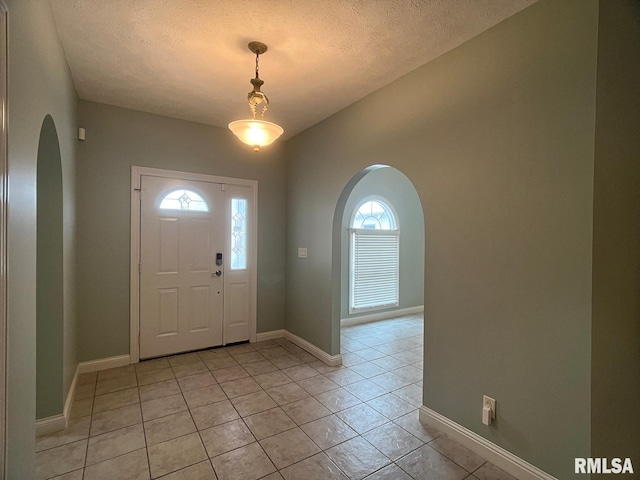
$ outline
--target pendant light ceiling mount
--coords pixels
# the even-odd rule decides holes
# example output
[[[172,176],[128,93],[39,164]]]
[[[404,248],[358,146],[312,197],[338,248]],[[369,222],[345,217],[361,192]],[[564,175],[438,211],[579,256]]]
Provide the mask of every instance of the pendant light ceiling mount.
[[[248,47],[250,51],[257,55],[259,55],[263,54],[268,50],[268,46],[265,44],[261,42],[257,41],[253,41],[248,43]]]
[[[266,146],[272,143],[281,136],[284,131],[279,125],[264,120],[264,116],[269,106],[269,102],[268,98],[260,89],[265,82],[259,78],[259,56],[265,53],[268,49],[267,45],[261,42],[253,41],[248,44],[249,50],[256,55],[255,78],[250,79],[253,89],[247,96],[249,107],[252,114],[252,119],[240,120],[231,122],[228,127],[243,143],[253,146],[254,151],[258,152],[262,146]],[[257,111],[260,104],[262,107],[261,111]]]

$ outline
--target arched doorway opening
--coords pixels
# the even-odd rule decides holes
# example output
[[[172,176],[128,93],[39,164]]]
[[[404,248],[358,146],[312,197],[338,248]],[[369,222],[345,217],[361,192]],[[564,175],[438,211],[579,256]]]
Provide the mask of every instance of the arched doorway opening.
[[[425,241],[424,214],[418,194],[411,181],[400,170],[384,165],[372,165],[357,173],[346,185],[338,201],[334,214],[332,238],[334,247],[332,261],[332,351],[342,353],[344,365],[360,361],[368,354],[367,361],[374,360],[375,352],[369,351],[358,357],[354,347],[364,350],[363,344],[341,347],[341,324],[348,325],[394,317],[413,317],[416,321],[406,321],[402,326],[413,344],[405,342],[405,350],[416,350],[408,356],[405,365],[416,363],[416,368],[421,368],[422,355],[424,287],[424,245]],[[399,294],[396,304],[355,311],[351,308],[352,281],[350,268],[353,258],[353,241],[350,229],[355,210],[367,199],[376,197],[388,200],[397,212],[400,240],[398,257],[399,279]],[[392,355],[392,347],[381,347]],[[393,331],[393,325],[387,322],[386,328]],[[375,343],[375,339],[370,339],[367,343]],[[409,363],[409,358],[418,360]],[[364,344],[368,348],[374,346]]]
[[[51,116],[47,115],[43,121],[39,138],[37,162],[37,214],[36,295],[36,418],[41,419],[61,414],[63,410],[63,237],[63,204],[61,155],[56,126]]]

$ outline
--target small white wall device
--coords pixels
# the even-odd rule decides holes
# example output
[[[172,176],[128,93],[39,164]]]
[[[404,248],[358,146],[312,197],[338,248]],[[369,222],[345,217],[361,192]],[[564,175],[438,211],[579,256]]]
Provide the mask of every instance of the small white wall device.
[[[482,421],[482,423],[486,425],[490,425],[495,418],[496,412],[496,400],[492,398],[485,395],[483,398]]]

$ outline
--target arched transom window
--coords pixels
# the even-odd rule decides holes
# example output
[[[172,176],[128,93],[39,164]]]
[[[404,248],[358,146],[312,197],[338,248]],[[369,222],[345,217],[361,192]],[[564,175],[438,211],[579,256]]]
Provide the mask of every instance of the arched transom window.
[[[388,308],[399,305],[399,235],[398,224],[394,210],[389,202],[377,197],[369,197],[360,202],[353,212],[350,231],[351,237],[350,268],[350,313]]]
[[[176,189],[166,194],[162,199],[159,206],[160,210],[177,210],[203,212],[209,212],[209,208],[206,201],[197,193],[191,190],[183,189]]]
[[[396,230],[395,216],[389,206],[382,201],[377,199],[372,199],[366,201],[359,206],[354,215],[352,224],[352,228],[382,230]]]

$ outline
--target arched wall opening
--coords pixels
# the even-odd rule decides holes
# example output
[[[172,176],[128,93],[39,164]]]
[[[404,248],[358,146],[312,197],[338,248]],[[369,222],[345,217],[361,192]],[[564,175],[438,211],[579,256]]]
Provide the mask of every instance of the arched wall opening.
[[[41,419],[61,414],[63,410],[63,307],[63,196],[61,155],[56,126],[51,116],[47,115],[43,121],[39,138],[37,162],[37,191],[36,318],[36,418]]]
[[[332,352],[336,353],[340,352],[340,337],[341,321],[354,322],[365,320],[367,315],[394,316],[394,311],[400,316],[403,312],[421,310],[424,304],[424,263],[425,241],[424,214],[418,194],[410,179],[396,168],[385,165],[372,165],[360,171],[347,183],[338,200],[334,214],[332,237],[333,248],[332,261]],[[350,240],[348,229],[353,211],[364,198],[377,195],[387,199],[397,211],[400,229],[399,288],[399,306],[372,312],[349,313],[349,248]]]

